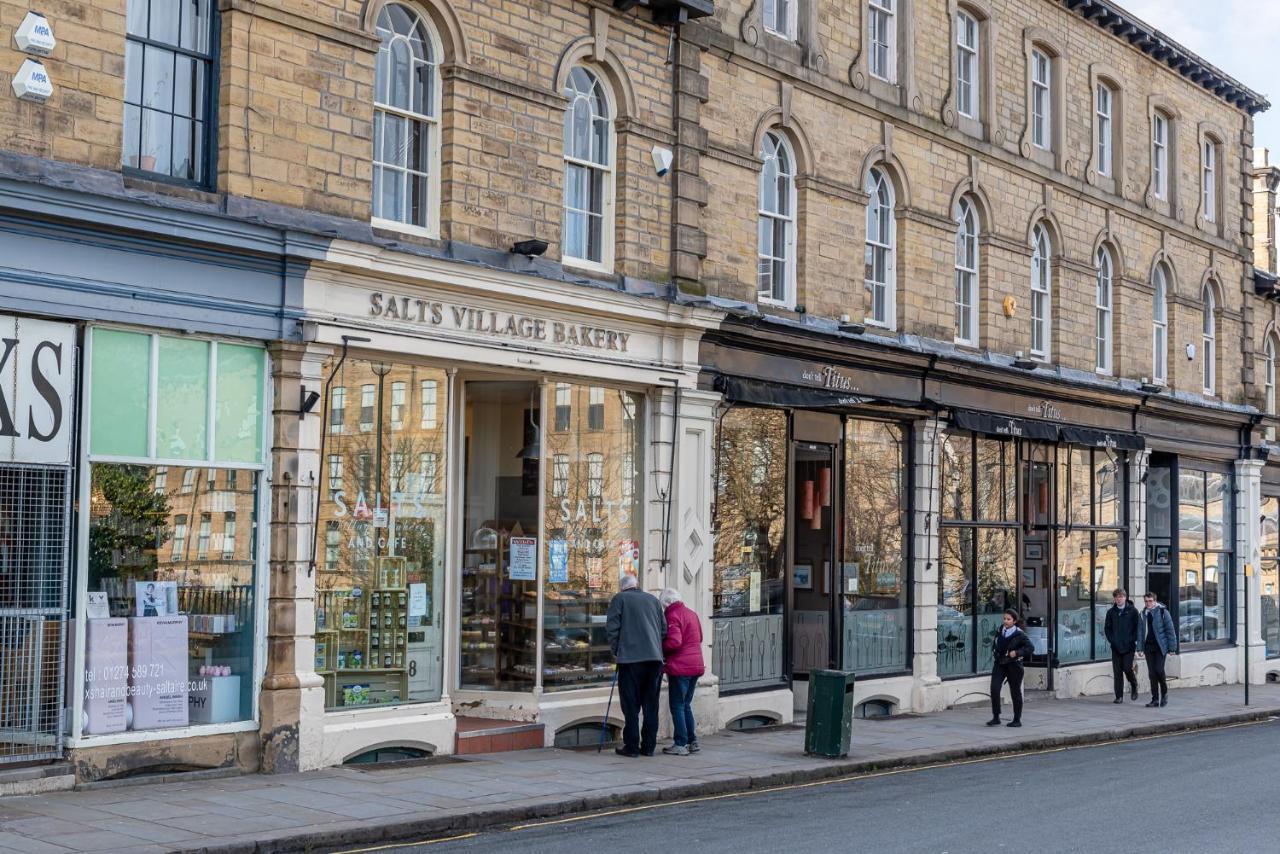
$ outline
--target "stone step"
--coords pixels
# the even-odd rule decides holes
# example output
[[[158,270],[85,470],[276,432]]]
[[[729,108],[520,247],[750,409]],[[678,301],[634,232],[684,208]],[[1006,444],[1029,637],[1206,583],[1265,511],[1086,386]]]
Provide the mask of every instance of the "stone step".
[[[457,730],[455,740],[455,751],[457,755],[465,755],[535,749],[541,749],[545,743],[545,726],[539,723],[459,716],[457,720]]]

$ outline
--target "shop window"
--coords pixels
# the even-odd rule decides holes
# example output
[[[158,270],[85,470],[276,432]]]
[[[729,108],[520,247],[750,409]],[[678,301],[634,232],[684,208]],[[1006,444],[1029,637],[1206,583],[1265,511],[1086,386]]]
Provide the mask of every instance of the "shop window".
[[[339,434],[343,432],[345,417],[346,389],[340,386],[336,386],[331,389],[330,412],[329,418],[330,432],[334,434]]]
[[[555,389],[555,431],[567,431],[570,426],[572,406],[572,390],[570,385],[566,383],[557,383]]]
[[[437,425],[438,413],[438,384],[436,380],[422,380],[420,389],[421,399],[420,403],[421,409],[421,428],[426,429],[435,429]]]
[[[441,80],[438,65],[442,51],[436,32],[426,18],[408,6],[398,3],[387,3],[378,15],[377,34],[381,42],[377,57],[374,92],[373,223],[420,230],[433,237],[438,227]]]
[[[613,136],[614,111],[609,92],[600,77],[592,70],[579,66],[570,71],[563,94],[570,103],[564,118],[564,178],[562,242],[564,260],[568,263],[604,270],[612,269],[615,142]]]
[[[905,533],[907,484],[906,455],[904,429],[891,423],[850,419],[845,426],[845,490],[843,554],[839,579],[843,616],[843,666],[860,674],[901,671],[908,668],[907,652],[910,620],[907,599]]]
[[[604,627],[607,606],[623,575],[641,576],[642,509],[640,492],[627,486],[635,478],[627,463],[641,453],[641,438],[637,420],[624,417],[628,409],[638,407],[641,397],[633,392],[602,388],[602,427],[548,435],[546,442],[554,460],[567,459],[568,480],[558,497],[554,483],[545,498],[546,544],[542,553],[545,563],[544,620],[538,642],[543,653],[541,679],[545,692],[607,683],[614,672]],[[588,390],[575,386],[576,393],[590,395]]]
[[[786,558],[785,547],[788,425],[785,411],[737,407],[722,415],[718,431],[715,473],[716,487],[713,596],[714,656],[713,671],[720,677],[722,691],[775,686],[785,679],[783,663],[783,637],[786,589]]]
[[[1270,495],[1263,497],[1261,505],[1260,552],[1260,565],[1259,578],[1261,602],[1261,629],[1267,658],[1280,658],[1280,497]]]
[[[1232,637],[1229,603],[1233,562],[1231,490],[1229,474],[1181,468],[1178,477],[1178,621],[1180,640],[1185,643],[1227,640]]]
[[[328,437],[324,451],[329,457],[328,487],[321,496],[316,535],[326,558],[316,577],[316,625],[315,670],[322,678],[327,709],[436,701],[440,698],[443,655],[442,607],[446,508],[438,493],[428,487],[427,468],[444,464],[448,431],[424,426],[422,419],[404,418],[408,390],[431,382],[447,388],[444,372],[413,365],[347,358],[332,382],[361,389],[360,431]],[[354,479],[343,479],[345,469],[354,472]],[[326,377],[334,366],[324,367]]]
[[[216,71],[215,6],[212,0],[132,0],[127,4],[125,58],[123,168],[201,186],[210,183],[213,130],[212,113],[214,101],[213,81]]]
[[[97,329],[90,336],[89,496],[84,588],[90,593],[85,609],[83,692],[80,696],[82,733],[97,735],[251,720],[255,674],[256,604],[259,587],[258,488],[265,455],[263,436],[266,357],[262,349],[204,340]],[[161,467],[184,485],[177,496],[155,489]],[[246,487],[231,493],[216,489],[220,472],[231,470]],[[215,515],[225,522],[220,549],[212,540]],[[129,448],[136,463],[111,462]],[[132,412],[120,402],[133,401],[142,406],[141,414]],[[121,362],[133,355],[141,362]]]

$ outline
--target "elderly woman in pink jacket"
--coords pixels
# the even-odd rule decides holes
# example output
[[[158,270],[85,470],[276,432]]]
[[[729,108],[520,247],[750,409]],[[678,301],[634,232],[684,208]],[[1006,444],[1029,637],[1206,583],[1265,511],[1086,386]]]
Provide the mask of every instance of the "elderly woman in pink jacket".
[[[668,628],[663,644],[665,659],[664,671],[668,678],[669,703],[674,729],[674,744],[663,749],[663,754],[684,756],[699,751],[692,708],[692,703],[698,678],[705,672],[702,650],[702,631],[696,614],[684,604],[678,591],[668,588],[663,590],[659,598],[665,612]]]

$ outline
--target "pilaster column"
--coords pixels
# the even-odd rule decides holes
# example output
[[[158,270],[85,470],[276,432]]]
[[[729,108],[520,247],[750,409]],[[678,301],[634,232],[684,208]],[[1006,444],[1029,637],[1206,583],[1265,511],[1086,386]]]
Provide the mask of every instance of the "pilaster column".
[[[1260,580],[1259,574],[1261,525],[1261,479],[1264,462],[1259,460],[1236,460],[1235,465],[1234,533],[1235,537],[1235,589],[1241,594],[1236,597],[1233,610],[1236,622],[1237,649],[1239,654],[1238,673],[1244,674],[1244,650],[1247,643],[1250,669],[1259,675],[1250,681],[1261,681],[1264,675],[1260,667],[1265,659],[1265,648],[1262,634]],[[1246,566],[1252,569],[1252,576],[1247,579],[1248,595],[1243,595],[1246,589]],[[1247,637],[1244,628],[1247,608],[1248,624]]]
[[[299,416],[304,390],[323,394],[323,366],[331,348],[280,341],[272,347],[273,441],[270,477],[271,499],[268,613],[266,667],[261,696],[261,768],[266,773],[285,773],[320,767],[325,705],[323,680],[315,671],[315,578],[311,567],[317,487],[322,476],[320,454],[323,400],[304,416]]]
[[[911,579],[914,605],[913,638],[913,671],[917,688],[916,711],[931,711],[926,694],[929,688],[940,684],[937,665],[937,615],[939,567],[939,524],[941,508],[941,445],[945,426],[935,419],[916,421],[914,432],[914,473],[911,533],[913,546]]]
[[[1127,587],[1131,598],[1140,601],[1143,594],[1147,589],[1147,573],[1146,550],[1147,539],[1146,488],[1146,477],[1150,461],[1151,450],[1143,450],[1130,453],[1128,465],[1128,482],[1130,486],[1128,497],[1128,511],[1130,542],[1128,558]]]

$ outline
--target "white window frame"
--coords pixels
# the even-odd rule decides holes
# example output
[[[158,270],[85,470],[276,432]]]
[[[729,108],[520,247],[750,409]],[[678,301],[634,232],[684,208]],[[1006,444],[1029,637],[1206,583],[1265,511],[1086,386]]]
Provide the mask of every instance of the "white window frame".
[[[1205,137],[1202,148],[1202,217],[1205,223],[1216,224],[1218,204],[1217,193],[1217,146],[1213,138]]]
[[[404,424],[404,412],[407,400],[407,383],[403,381],[393,381],[391,384],[390,429],[394,431],[402,430]]]
[[[338,492],[343,491],[344,457],[340,454],[330,453],[328,456],[328,489],[330,496]]]
[[[762,15],[764,26],[767,32],[780,38],[792,41],[797,40],[798,26],[798,8],[800,0],[763,0]]]
[[[438,380],[429,379],[420,381],[420,421],[421,429],[436,429],[438,422],[438,395],[439,385]]]
[[[435,451],[424,451],[419,453],[418,468],[418,493],[436,494],[438,490],[439,464],[439,453]]]
[[[603,498],[604,480],[604,455],[596,452],[586,454],[587,472],[587,498]]]
[[[1051,151],[1053,147],[1053,59],[1043,50],[1037,47],[1032,49],[1031,66],[1031,98],[1032,102],[1029,106],[1031,113],[1031,140],[1033,145],[1041,150]]]
[[[1169,277],[1163,264],[1158,264],[1153,275],[1153,301],[1152,312],[1153,322],[1152,381],[1161,385],[1166,384],[1168,380],[1168,305]]]
[[[1266,414],[1274,416],[1277,410],[1276,382],[1277,368],[1276,362],[1277,354],[1274,336],[1268,335],[1264,347],[1264,400]],[[1269,439],[1274,440],[1274,436],[1270,435]]]
[[[1163,113],[1155,112],[1152,119],[1151,163],[1152,173],[1152,193],[1155,198],[1167,202],[1169,193],[1169,133],[1170,121]]]
[[[371,206],[371,224],[376,227],[434,239],[439,237],[440,209],[442,79],[439,59],[443,56],[443,47],[435,28],[426,16],[405,3],[393,3],[385,7],[379,18],[379,30],[382,30],[382,15],[389,6],[398,6],[415,18],[419,35],[431,54],[423,64],[431,66],[432,90],[429,101],[434,108],[434,115],[421,113],[377,101],[378,86],[375,82],[374,110],[376,114],[405,119],[407,129],[415,122],[425,124],[428,135],[427,174],[394,166],[393,171],[402,174],[408,193],[408,183],[415,176],[425,177],[428,195],[425,223],[415,223],[380,215],[378,194],[374,191]],[[392,50],[388,45],[398,40],[404,40],[404,35],[381,32],[382,44],[379,49],[375,69],[375,81],[390,73],[390,61],[383,58]],[[375,173],[381,163],[372,157]],[[390,91],[389,80],[385,90]]]
[[[1115,91],[1104,82],[1099,81],[1096,88],[1095,119],[1097,123],[1097,132],[1096,149],[1097,165],[1096,170],[1099,175],[1106,177],[1113,177],[1114,139],[1114,126],[1113,121],[1114,111]]]
[[[212,536],[212,515],[208,512],[203,512],[200,517],[197,539],[197,560],[208,560],[210,543]]]
[[[361,397],[360,401],[361,419],[359,426],[360,432],[371,432],[379,416],[377,409],[377,384],[366,383],[361,385]],[[372,410],[372,421],[363,421],[363,414],[366,409]]]
[[[865,284],[868,294],[867,324],[891,329],[896,328],[896,201],[892,184],[882,169],[874,166],[868,173],[866,188],[869,197],[867,206],[865,258]],[[876,254],[882,257],[882,281],[875,278]],[[880,228],[872,229],[878,215]],[[879,241],[873,237],[873,231],[879,231]]]
[[[1207,284],[1203,287],[1201,296],[1202,300],[1202,390],[1205,395],[1212,396],[1217,395],[1216,301],[1212,286]]]
[[[331,435],[337,435],[344,433],[345,421],[346,391],[345,386],[336,386],[331,389],[330,411],[328,428]]]
[[[793,150],[786,136],[780,130],[770,130],[764,136],[761,153],[762,163],[759,182],[757,244],[757,302],[791,308],[795,306],[796,257],[796,202],[795,159]],[[786,197],[785,210],[768,210],[765,206],[765,180],[768,175],[770,159],[780,166],[776,173],[779,179],[785,179],[785,186],[777,195]],[[775,237],[779,226],[783,233],[783,256],[776,255],[776,241],[774,242],[775,254],[764,254],[760,245],[760,237],[766,224]],[[760,268],[767,263],[770,267],[770,289],[766,292],[760,288]],[[780,263],[782,270],[782,293],[779,297],[774,266]],[[779,162],[780,155],[786,155],[785,169]]]
[[[1112,373],[1114,364],[1113,343],[1113,326],[1114,284],[1115,268],[1113,256],[1107,246],[1099,247],[1095,260],[1096,284],[1095,293],[1095,372],[1108,375]]]
[[[1032,330],[1030,351],[1032,358],[1045,362],[1050,361],[1052,352],[1052,243],[1047,229],[1042,222],[1034,227],[1032,243],[1031,292],[1031,313]]]
[[[568,495],[569,473],[570,467],[568,454],[553,454],[552,477],[552,494],[554,498],[564,498]]]
[[[868,71],[871,76],[891,84],[897,84],[897,17],[896,0],[868,0],[868,23],[866,31],[870,53],[868,59]]]
[[[979,299],[980,251],[979,243],[981,227],[975,206],[968,197],[962,197],[956,205],[955,214],[956,231],[955,236],[955,343],[975,347],[979,345],[979,326],[978,303]]]
[[[568,124],[573,118],[576,103],[580,100],[592,101],[591,94],[597,91],[604,110],[603,114],[591,106],[592,123],[601,122],[606,129],[601,162],[570,152],[568,145],[564,145],[563,158],[565,167],[562,219],[562,262],[571,266],[604,273],[613,272],[615,247],[615,169],[617,141],[614,125],[616,113],[612,92],[601,74],[584,66],[575,66],[568,76],[564,95],[571,101],[564,118],[566,142],[569,135]],[[600,175],[602,188],[599,211],[571,207],[569,197],[569,174],[571,169],[582,169],[590,176]],[[601,224],[599,258],[581,257],[569,253],[570,241],[564,237],[568,234],[570,211],[582,212],[587,233],[582,236],[582,246],[589,246],[590,223],[591,217],[598,217]],[[580,72],[588,76],[594,86],[590,92],[583,92],[575,87],[575,76]]]
[[[222,559],[225,561],[233,560],[235,555],[236,533],[236,529],[238,520],[235,512],[227,512],[223,515],[222,554]]]
[[[959,9],[956,16],[956,110],[960,115],[979,121],[981,113],[981,34],[979,21],[966,10]]]

